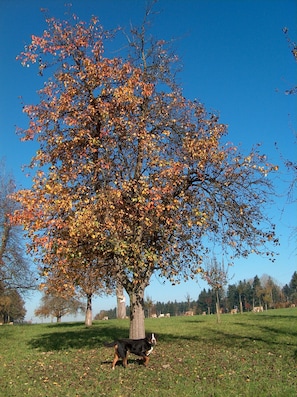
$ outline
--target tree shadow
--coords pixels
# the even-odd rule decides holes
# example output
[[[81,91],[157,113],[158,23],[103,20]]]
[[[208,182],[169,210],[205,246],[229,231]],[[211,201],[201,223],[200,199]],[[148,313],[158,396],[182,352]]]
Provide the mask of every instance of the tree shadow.
[[[252,313],[248,314],[253,316],[252,317],[253,321],[257,320],[262,321],[266,321],[264,320],[271,321],[271,319],[291,320],[294,321],[296,320],[296,315],[275,315],[273,312],[273,310],[271,310],[271,313],[265,311],[262,313]]]
[[[288,336],[289,335],[296,337],[296,330],[288,327],[286,327],[286,329],[275,328],[271,326],[259,325],[258,323],[257,325],[242,323],[235,323],[235,324],[244,328],[250,329],[253,327],[255,327],[260,330],[263,331],[263,335],[269,335],[270,337],[271,338],[282,335]]]
[[[111,325],[102,327],[98,326],[86,327],[82,324],[80,327],[78,323],[73,324],[69,323],[69,324],[63,323],[63,325],[59,324],[49,326],[50,329],[57,329],[57,331],[53,331],[39,335],[28,342],[28,344],[31,348],[43,351],[55,351],[73,349],[96,349],[102,347],[103,343],[107,341],[111,341],[120,338],[127,337],[126,333],[128,332],[121,328]]]
[[[241,348],[249,344],[257,342],[263,343],[270,348],[283,345],[292,346],[295,358],[297,357],[297,346],[296,335],[294,330],[288,328],[284,329],[274,329],[272,325],[246,323],[236,322],[236,326],[246,328],[246,332],[236,332],[231,329],[227,331],[218,327],[209,326],[206,332],[189,335],[178,335],[171,332],[162,331],[159,326],[154,329],[147,329],[147,332],[156,332],[158,336],[158,343],[168,345],[177,343],[181,345],[187,342],[192,342],[207,346],[210,342],[212,346],[228,348],[235,347]],[[121,338],[129,337],[128,322],[121,325],[117,323],[96,323],[91,327],[87,327],[82,323],[73,323],[53,324],[47,325],[48,331],[33,338],[28,343],[31,348],[41,351],[59,351],[73,349],[95,349],[102,348],[105,342],[109,342]],[[289,336],[291,338],[289,342],[282,340],[282,336]],[[195,318],[187,321],[192,322],[196,322],[199,328],[199,319]],[[253,332],[252,328],[254,325],[258,332]],[[287,316],[294,321],[296,317]],[[265,316],[261,316],[262,322]],[[283,318],[286,316],[278,316]],[[152,323],[149,327],[152,328]]]
[[[278,348],[282,346],[289,346],[293,348],[293,353],[295,360],[297,357],[297,344],[296,331],[291,327],[287,327],[283,329],[273,327],[273,325],[268,325],[236,322],[234,325],[244,328],[243,332],[239,330],[237,331],[231,327],[227,330],[213,324],[208,327],[206,334],[205,331],[201,334],[197,333],[197,335],[175,335],[170,333],[158,334],[163,343],[173,343],[198,342],[205,346],[206,350],[209,344],[213,347],[230,349],[231,348],[246,348],[257,342],[270,349]],[[295,320],[297,318],[293,316],[291,319]],[[253,327],[255,327],[255,332],[253,331]],[[279,317],[284,318],[284,316],[280,316]],[[193,322],[196,320],[188,321]],[[284,337],[287,337],[285,341]],[[197,324],[199,326],[198,321]]]

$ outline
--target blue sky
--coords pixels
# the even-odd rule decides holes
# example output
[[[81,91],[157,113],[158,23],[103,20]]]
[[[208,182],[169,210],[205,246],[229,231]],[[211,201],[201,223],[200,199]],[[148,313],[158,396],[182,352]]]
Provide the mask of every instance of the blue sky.
[[[279,254],[275,263],[271,263],[268,259],[252,256],[245,260],[239,260],[229,272],[231,283],[268,273],[280,284],[288,283],[297,267],[295,241],[292,235],[292,228],[296,227],[297,217],[296,205],[287,203],[288,180],[292,177],[283,166],[280,156],[296,161],[296,143],[294,134],[297,130],[296,109],[296,96],[285,95],[286,90],[296,85],[296,65],[282,30],[286,26],[293,41],[297,39],[297,2],[293,0],[160,0],[155,7],[156,14],[153,18],[151,32],[155,37],[166,40],[175,39],[173,45],[183,64],[179,79],[185,96],[191,99],[199,99],[208,109],[220,113],[221,121],[229,125],[229,140],[240,146],[246,154],[255,143],[262,143],[262,150],[271,162],[280,165],[280,172],[274,178],[278,196],[274,205],[268,206],[267,211],[276,225],[281,244],[278,250]],[[20,96],[25,104],[33,103],[38,100],[36,92],[44,84],[34,68],[23,68],[15,59],[33,34],[40,35],[46,27],[40,8],[47,8],[51,16],[63,19],[65,11],[65,0],[0,0],[0,46],[1,60],[0,87],[0,159],[6,157],[6,170],[12,172],[19,186],[30,187],[30,181],[21,170],[22,166],[29,163],[37,148],[34,143],[21,142],[15,132],[15,127],[26,127],[27,120],[22,111]],[[82,20],[88,21],[92,15],[98,16],[105,29],[121,26],[129,28],[130,24],[138,25],[142,23],[145,0],[73,0],[71,9]],[[208,286],[202,281],[189,282],[173,287],[154,276],[146,292],[154,301],[185,300],[188,293],[192,299],[197,299],[201,289]],[[95,299],[94,315],[101,310],[115,307],[115,297]],[[27,318],[35,320],[33,313],[39,302],[40,295],[36,294],[26,301]],[[280,150],[274,149],[276,141]]]

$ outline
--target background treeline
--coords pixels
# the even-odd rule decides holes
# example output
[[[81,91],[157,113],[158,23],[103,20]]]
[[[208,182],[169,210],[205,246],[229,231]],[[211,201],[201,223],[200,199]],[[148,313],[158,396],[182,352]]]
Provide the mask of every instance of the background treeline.
[[[264,275],[260,278],[256,275],[253,279],[241,281],[235,284],[229,284],[226,289],[221,289],[219,292],[221,313],[227,313],[236,308],[245,312],[250,311],[257,306],[263,306],[264,309],[285,308],[297,303],[297,272],[294,272],[290,282],[281,288],[270,276]],[[215,290],[210,289],[203,289],[199,295],[197,300],[193,300],[190,296],[186,296],[184,302],[171,301],[165,302],[154,302],[153,298],[147,297],[145,306],[146,308],[146,317],[163,314],[170,313],[170,316],[175,316],[184,315],[186,312],[193,311],[193,314],[203,314],[201,313],[211,314],[215,313],[215,305],[216,303]],[[96,315],[95,319],[101,319],[105,317],[112,318],[116,318],[117,314],[116,308],[109,310],[103,310]],[[129,308],[127,305],[127,316],[129,316]]]

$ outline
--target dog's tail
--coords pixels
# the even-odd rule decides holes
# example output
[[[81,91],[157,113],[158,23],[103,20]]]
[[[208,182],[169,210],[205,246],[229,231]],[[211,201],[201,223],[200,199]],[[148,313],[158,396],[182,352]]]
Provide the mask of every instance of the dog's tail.
[[[105,341],[104,346],[107,347],[113,347],[118,343],[115,341],[111,342],[108,342],[110,343],[106,342]]]

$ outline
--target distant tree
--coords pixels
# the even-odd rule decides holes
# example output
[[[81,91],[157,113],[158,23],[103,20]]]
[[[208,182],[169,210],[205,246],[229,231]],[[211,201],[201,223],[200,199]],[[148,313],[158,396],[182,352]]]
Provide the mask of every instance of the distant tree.
[[[107,284],[107,279],[104,279],[103,274],[105,274],[106,265],[102,261],[101,257],[95,257],[88,243],[82,244],[78,241],[75,243],[73,236],[69,236],[69,240],[65,234],[63,237],[65,244],[67,238],[67,248],[69,251],[69,257],[65,258],[61,261],[63,265],[57,263],[58,257],[52,256],[52,263],[47,262],[44,266],[42,259],[40,268],[42,280],[40,287],[46,295],[55,296],[59,296],[67,301],[73,299],[74,296],[78,295],[86,298],[85,317],[85,326],[91,326],[93,318],[92,311],[92,300],[94,295],[107,294],[111,293],[112,289],[111,283]],[[62,246],[56,249],[62,252],[65,248]]]
[[[187,311],[191,310],[191,298],[188,292],[186,295],[187,307]]]
[[[267,310],[269,308],[274,307],[276,303],[278,303],[281,299],[281,289],[272,278],[272,277],[267,275],[263,275],[261,278],[261,283],[263,291],[263,301]]]
[[[273,283],[270,277],[263,285],[263,301],[265,305],[265,308],[267,311],[268,307],[271,307],[273,303]]]
[[[253,280],[252,285],[253,300],[252,303],[253,308],[256,306],[261,306],[261,300],[262,288],[260,278],[256,275]]]
[[[223,264],[225,263],[219,264],[216,258],[214,258],[209,260],[206,264],[204,272],[202,274],[203,279],[207,282],[210,287],[214,290],[216,299],[216,309],[217,323],[221,322],[220,321],[220,312],[221,314],[220,305],[220,298],[219,294],[228,283],[228,271]]]
[[[253,302],[253,294],[252,285],[249,281],[243,280],[244,288],[243,300],[244,302],[244,310],[248,311],[251,309]]]
[[[253,298],[253,292],[252,287],[250,282],[245,280],[242,280],[235,284],[228,285],[227,292],[227,297],[228,301],[229,309],[232,309],[236,307],[239,308],[240,312],[242,312],[245,310],[249,311],[253,304],[254,299]]]
[[[290,295],[292,303],[297,303],[297,274],[296,270],[293,274],[289,284],[290,291]]]
[[[293,274],[291,279],[289,283],[289,287],[290,287],[293,293],[297,292],[297,272],[296,270]]]
[[[10,221],[10,217],[18,207],[17,202],[13,200],[11,196],[15,192],[16,186],[13,176],[7,173],[4,160],[0,161],[0,281],[5,287],[13,290],[17,289],[21,292],[36,288],[36,277],[30,267],[30,264],[26,255],[26,250],[24,242],[24,236],[20,227],[15,225]]]
[[[101,310],[100,312],[95,315],[94,320],[102,320],[107,318],[109,319],[110,317],[108,315],[108,311],[104,310]]]
[[[52,317],[56,318],[57,322],[61,322],[63,316],[71,314],[76,315],[80,311],[84,311],[85,308],[83,303],[77,299],[73,297],[65,298],[57,295],[49,294],[45,294],[41,300],[41,304],[35,311],[35,315],[38,317]]]
[[[291,290],[288,284],[285,284],[282,289],[283,297],[284,295],[284,300],[285,302],[289,302],[291,298]]]
[[[154,308],[154,303],[151,297],[147,296],[145,302],[145,307],[147,311],[147,317],[150,318],[153,313],[152,312],[153,306]]]
[[[25,305],[24,301],[16,289],[6,288],[2,282],[0,282],[0,322],[5,323],[16,321],[21,321],[24,319],[26,312]]]
[[[241,280],[238,284],[237,288],[239,299],[239,304],[240,312],[242,315],[243,311],[243,295],[245,291],[245,286],[243,282]]]
[[[229,284],[227,290],[227,294],[228,308],[229,310],[233,309],[239,305],[239,301],[238,292],[236,284]]]
[[[199,314],[204,312],[210,314],[215,312],[215,296],[213,290],[209,289],[206,291],[205,287],[201,292],[198,297],[197,305]]]
[[[48,27],[42,36],[32,36],[32,41],[18,57],[24,66],[36,64],[43,79],[48,78],[40,92],[40,103],[25,106],[24,111],[30,118],[29,127],[22,132],[24,141],[37,138],[40,146],[30,165],[36,169],[33,188],[20,191],[17,197],[23,208],[15,214],[15,219],[24,225],[31,240],[31,248],[41,254],[44,262],[50,267],[49,275],[59,266],[62,272],[72,266],[74,273],[81,265],[79,261],[68,261],[82,251],[72,243],[75,239],[89,246],[87,260],[102,258],[101,277],[116,277],[130,297],[130,337],[141,338],[145,336],[144,317],[144,293],[152,275],[156,272],[174,282],[182,277],[195,277],[200,270],[199,265],[208,248],[207,240],[218,240],[232,251],[234,257],[258,253],[273,254],[267,243],[277,243],[274,228],[264,210],[273,190],[267,175],[278,168],[269,163],[256,146],[248,155],[240,153],[237,147],[226,143],[227,126],[219,122],[217,115],[208,112],[200,102],[185,99],[176,78],[177,58],[168,47],[166,42],[148,37],[146,32],[151,11],[148,7],[142,27],[132,28],[128,41],[130,45],[126,57],[108,57],[105,43],[116,32],[106,32],[94,16],[88,26],[75,16],[71,20],[61,21],[51,18],[47,19]],[[79,216],[81,222],[79,228],[76,221]]]

